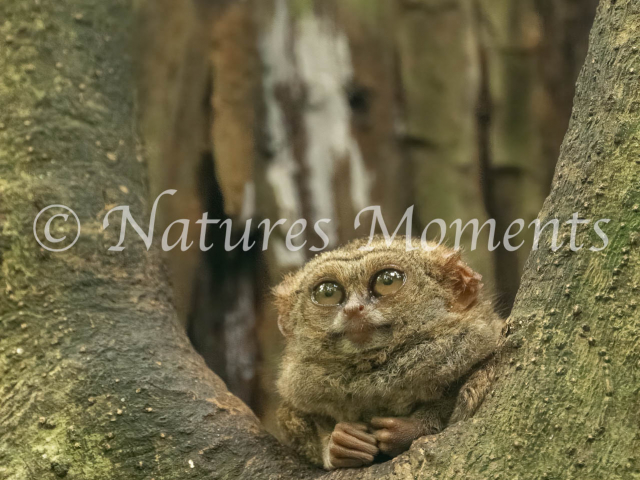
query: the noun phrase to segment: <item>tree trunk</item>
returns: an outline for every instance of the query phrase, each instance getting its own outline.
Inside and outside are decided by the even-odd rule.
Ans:
[[[156,246],[148,252],[129,225],[125,251],[116,253],[106,250],[117,243],[119,219],[112,215],[110,228],[102,230],[102,220],[107,210],[118,204],[126,205],[145,231],[149,210],[146,206],[145,166],[138,155],[134,111],[132,63],[129,54],[133,29],[131,3],[124,1],[29,2],[9,0],[0,3],[3,45],[0,54],[0,101],[3,107],[0,137],[0,260],[2,283],[0,298],[0,478],[14,480],[58,478],[83,479],[218,478],[244,475],[250,479],[275,471],[296,476],[306,469],[264,432],[255,417],[205,365],[201,357],[194,352],[176,317]],[[49,253],[35,242],[32,226],[38,211],[51,204],[64,204],[76,211],[83,228],[76,246],[63,253]],[[74,237],[77,230],[71,221],[54,220],[53,235]],[[47,217],[60,211],[48,211],[37,225],[40,235]]]
[[[107,253],[107,248],[118,243],[117,218],[107,230],[101,229],[103,215],[114,204],[129,204],[138,222],[145,215],[144,166],[137,158],[130,59],[125,55],[132,27],[128,2],[33,3],[5,0],[0,7],[6,44],[0,56],[0,104],[14,116],[4,116],[0,136],[0,260],[5,287],[0,302],[0,477],[9,479],[56,478],[96,479],[115,478],[312,478],[323,474],[306,466],[262,430],[252,412],[233,395],[194,352],[175,317],[156,247],[148,251],[129,229],[125,252]],[[547,237],[530,257],[511,321],[512,329],[496,390],[473,420],[452,427],[436,437],[418,440],[409,452],[389,462],[368,468],[327,473],[326,478],[635,478],[640,476],[638,422],[640,353],[635,337],[640,325],[635,298],[640,287],[640,166],[640,93],[638,89],[640,6],[636,0],[614,0],[601,3],[585,68],[579,81],[575,108],[550,195],[539,218],[567,220],[576,211],[584,218],[608,218],[609,247],[598,253],[587,249],[600,241],[592,234],[583,236],[586,247],[577,252],[549,250]],[[33,237],[32,220],[43,207],[61,203],[74,209],[83,225],[79,242],[65,253],[50,253],[40,248]],[[68,222],[55,224],[57,234],[76,235]]]

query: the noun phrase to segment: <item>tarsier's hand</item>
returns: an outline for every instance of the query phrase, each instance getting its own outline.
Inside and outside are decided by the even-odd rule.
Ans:
[[[394,457],[408,450],[414,440],[426,434],[423,421],[417,418],[401,417],[375,417],[370,422],[373,429],[379,450],[388,455]]]
[[[329,469],[338,468],[352,468],[370,465],[379,451],[376,438],[371,434],[367,432],[367,426],[363,424],[353,423],[338,423],[335,427],[329,440],[324,457],[325,468]]]

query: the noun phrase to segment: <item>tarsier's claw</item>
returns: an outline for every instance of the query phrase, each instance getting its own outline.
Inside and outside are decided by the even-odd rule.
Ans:
[[[328,460],[331,468],[352,468],[359,467],[371,464],[378,453],[377,440],[373,435],[367,432],[367,426],[362,424],[346,423],[338,423],[335,427],[328,444]]]
[[[376,417],[371,420],[371,425],[374,430],[374,435],[378,443],[378,447],[380,451],[390,456],[394,457],[409,449],[413,441],[421,436],[425,433],[422,422],[418,419],[413,418],[391,417],[388,418]]]

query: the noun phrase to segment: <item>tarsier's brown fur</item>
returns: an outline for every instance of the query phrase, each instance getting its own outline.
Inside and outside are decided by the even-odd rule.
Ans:
[[[489,390],[494,379],[493,356],[500,346],[504,324],[481,294],[480,276],[463,263],[458,252],[439,246],[430,251],[423,249],[419,240],[411,239],[413,250],[407,251],[405,237],[396,238],[389,247],[383,238],[375,237],[371,251],[360,250],[369,240],[356,241],[338,249],[317,256],[296,273],[287,277],[275,290],[280,328],[287,340],[278,387],[283,400],[278,417],[284,440],[312,462],[327,469],[364,466],[383,456],[394,456],[409,448],[412,441],[421,436],[438,433],[449,424],[465,419],[473,414]],[[372,295],[370,279],[379,271],[392,267],[406,274],[406,282],[396,293],[378,298]],[[328,279],[341,284],[347,294],[343,304],[329,307],[315,304],[311,299],[313,288]]]

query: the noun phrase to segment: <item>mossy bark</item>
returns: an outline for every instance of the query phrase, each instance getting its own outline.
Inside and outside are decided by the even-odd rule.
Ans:
[[[256,417],[224,387],[194,351],[178,323],[156,246],[148,253],[138,236],[129,229],[124,252],[108,252],[120,235],[114,217],[110,228],[101,230],[104,213],[115,205],[129,205],[135,218],[147,229],[145,166],[138,156],[134,116],[132,61],[133,12],[129,1],[28,2],[7,0],[0,4],[2,43],[0,55],[0,229],[0,478],[14,480],[58,478],[81,479],[147,479],[257,477],[265,464],[259,457],[276,457],[277,470],[287,473],[303,470],[271,437],[261,431]],[[37,244],[31,227],[38,211],[51,204],[64,204],[76,211],[83,228],[77,244],[65,253],[48,253]],[[71,222],[57,223],[55,234],[76,235]],[[248,436],[237,435],[239,426]]]
[[[418,440],[409,452],[380,466],[325,474],[307,467],[262,430],[254,415],[236,399],[193,351],[175,317],[156,249],[147,252],[139,240],[128,241],[124,252],[108,253],[106,248],[117,243],[118,230],[100,228],[107,205],[127,203],[138,220],[146,215],[144,164],[137,160],[130,60],[126,54],[132,29],[130,3],[93,1],[28,3],[6,0],[0,5],[5,45],[0,53],[0,102],[3,106],[0,137],[0,257],[3,286],[0,310],[0,476],[13,480],[39,478],[113,479],[250,478],[478,478],[600,478],[627,479],[640,477],[638,423],[640,351],[635,337],[640,325],[636,302],[640,286],[640,93],[638,89],[640,6],[636,0],[602,1],[592,36],[590,52],[578,86],[575,109],[550,196],[539,218],[567,219],[576,211],[584,218],[609,218],[610,245],[603,252],[540,249],[530,257],[511,321],[512,330],[496,390],[473,420],[450,428],[437,437]],[[78,244],[63,254],[48,254],[33,239],[32,221],[40,209],[54,203],[66,204],[76,211],[84,226]],[[599,244],[593,234],[584,243]]]

